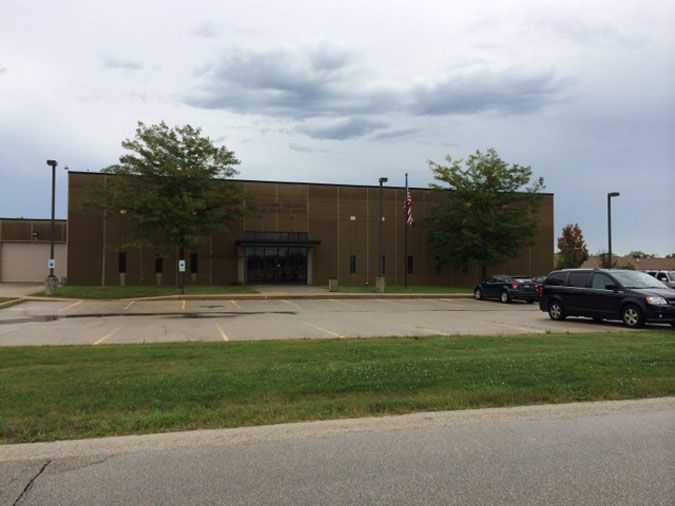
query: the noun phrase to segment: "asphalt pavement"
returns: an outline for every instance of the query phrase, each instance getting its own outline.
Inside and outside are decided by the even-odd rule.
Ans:
[[[670,398],[413,414],[403,416],[278,425],[273,426],[3,446],[0,452],[0,505],[156,505],[215,504],[230,505],[502,505],[615,506],[628,505],[671,506],[675,501],[675,398]]]
[[[628,330],[619,323],[595,323],[591,319],[573,318],[561,322],[552,320],[535,305],[517,301],[508,304],[492,301],[478,301],[465,297],[436,296],[428,297],[399,296],[378,298],[355,297],[339,295],[328,299],[326,295],[277,294],[256,297],[246,296],[217,296],[199,299],[144,300],[140,299],[108,300],[78,300],[28,299],[17,305],[0,309],[0,346],[33,345],[89,345],[189,341],[216,341],[220,342],[268,339],[291,339],[362,338],[393,335],[422,336],[543,334],[554,332],[611,332]],[[656,328],[673,329],[669,326],[652,326]]]

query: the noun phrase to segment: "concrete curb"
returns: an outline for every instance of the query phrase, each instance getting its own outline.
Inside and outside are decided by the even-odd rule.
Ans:
[[[24,302],[24,298],[17,298],[4,302],[0,303],[0,309],[3,309],[11,307],[20,304]]]

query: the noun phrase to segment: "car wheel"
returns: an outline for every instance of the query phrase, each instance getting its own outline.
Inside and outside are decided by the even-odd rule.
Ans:
[[[628,305],[623,309],[622,314],[622,319],[625,325],[632,328],[638,328],[643,326],[644,322],[642,314],[640,310],[637,306],[633,305]]]
[[[483,297],[482,292],[480,288],[476,288],[474,291],[474,296],[476,300],[481,300]]]
[[[510,297],[508,293],[509,292],[503,291],[500,296],[500,301],[503,303],[509,303],[510,301]]]
[[[549,315],[552,320],[558,320],[556,321],[564,320],[565,318],[564,308],[562,304],[558,301],[554,301],[549,304],[548,311]]]

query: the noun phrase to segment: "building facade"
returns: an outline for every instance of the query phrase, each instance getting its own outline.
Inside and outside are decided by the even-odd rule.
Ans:
[[[51,231],[51,219],[0,218],[0,282],[28,282],[39,283],[44,282],[49,273],[48,264],[50,257]],[[64,281],[67,275],[66,247],[67,229],[66,220],[55,220],[54,241],[55,267],[54,274],[58,278]]]
[[[340,284],[374,284],[378,275],[380,186],[368,186],[252,181],[235,181],[245,186],[256,202],[258,214],[235,223],[226,234],[212,236],[200,247],[186,253],[186,284],[213,285],[242,284],[327,284],[330,278],[337,278]],[[113,176],[96,173],[69,172],[68,263],[69,283],[78,285],[155,284],[172,285],[178,282],[178,251],[160,252],[150,248],[124,248],[130,218],[124,212],[112,213],[82,210],[79,204],[88,186],[103,185],[106,178]],[[464,273],[440,265],[435,261],[425,228],[414,224],[408,228],[408,255],[405,259],[403,202],[405,198],[405,187],[384,187],[382,194],[382,249],[387,284],[403,284],[407,269],[409,285],[473,285],[477,280],[478,270]],[[536,275],[548,273],[553,267],[553,194],[542,194],[543,201],[538,218],[538,234],[534,245],[524,250],[520,256],[501,265],[491,266],[489,271]],[[438,198],[431,190],[411,188],[414,218],[419,224]]]

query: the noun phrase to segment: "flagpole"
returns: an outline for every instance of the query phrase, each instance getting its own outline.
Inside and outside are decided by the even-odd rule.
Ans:
[[[409,204],[408,199],[408,172],[405,175],[405,203],[406,201],[404,216],[404,282],[404,287],[407,291],[408,287],[408,222],[408,208]]]

